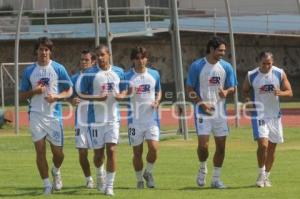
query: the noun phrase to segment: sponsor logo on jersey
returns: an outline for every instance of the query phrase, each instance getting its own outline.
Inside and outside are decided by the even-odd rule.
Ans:
[[[274,85],[272,84],[268,84],[264,85],[259,88],[259,92],[260,94],[273,93],[273,92],[275,89]]]
[[[106,83],[102,85],[102,90],[104,91],[111,92],[114,90],[115,84],[113,82],[109,82],[107,83]]]
[[[40,85],[45,86],[49,86],[50,80],[50,78],[41,78],[38,82],[37,84]]]
[[[211,77],[210,77],[209,81],[209,85],[212,86],[220,85],[220,79],[222,79],[218,76],[213,76]]]
[[[136,93],[139,94],[150,93],[150,84],[141,84],[143,85],[139,85],[139,86],[135,88]]]

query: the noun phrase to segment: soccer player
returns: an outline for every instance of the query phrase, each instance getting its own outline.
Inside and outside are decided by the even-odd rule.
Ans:
[[[254,139],[257,141],[258,146],[257,150],[258,172],[258,177],[256,183],[257,187],[270,187],[271,183],[269,179],[270,172],[275,158],[275,151],[277,143],[283,143],[283,133],[281,119],[281,115],[279,103],[279,97],[292,97],[293,94],[290,83],[284,71],[281,69],[273,65],[273,56],[271,52],[264,52],[266,51],[260,53],[259,58],[260,62],[260,66],[251,71],[248,72],[243,84],[243,94],[248,105],[252,108],[252,126]],[[251,91],[252,97],[250,94]]]
[[[39,172],[44,184],[44,194],[52,194],[52,187],[56,190],[61,190],[62,186],[62,182],[60,168],[64,159],[63,148],[63,139],[62,116],[61,105],[58,101],[70,97],[72,94],[72,83],[64,67],[60,64],[52,60],[51,56],[53,48],[53,42],[46,37],[38,38],[35,48],[35,51],[37,55],[37,60],[34,64],[27,66],[23,73],[20,89],[20,99],[23,100],[29,99],[30,101],[29,109],[30,127],[33,142],[34,142],[36,153],[36,161]],[[53,185],[50,183],[48,175],[48,165],[46,157],[46,138],[49,142],[53,156],[52,160],[53,164],[52,171],[53,181]]]
[[[236,77],[231,64],[223,60],[222,58],[225,54],[226,47],[226,43],[221,37],[214,37],[208,42],[206,51],[207,55],[203,58],[198,59],[192,63],[189,69],[187,81],[187,90],[189,98],[195,103],[195,125],[198,138],[198,145],[197,152],[200,163],[199,174],[198,172],[197,181],[198,186],[203,187],[206,183],[206,176],[208,172],[207,168],[208,148],[210,132],[214,137],[216,149],[213,160],[214,170],[211,185],[211,187],[221,189],[226,187],[220,179],[221,170],[225,154],[225,148],[226,138],[229,133],[227,122],[225,103],[227,96],[235,92],[235,87],[237,83]]]
[[[96,59],[99,67],[93,67],[87,71],[81,81],[81,92],[78,97],[85,99],[92,100],[91,106],[89,108],[89,122],[91,122],[90,129],[92,147],[97,149],[97,158],[102,161],[104,155],[104,151],[106,147],[107,164],[106,165],[106,178],[105,185],[102,189],[106,195],[114,196],[113,185],[116,172],[116,148],[119,138],[120,119],[119,118],[118,101],[122,99],[124,95],[120,92],[124,89],[121,88],[121,80],[123,80],[124,74],[122,69],[116,66],[112,66],[109,61],[111,55],[107,46],[101,45],[95,49]],[[103,175],[98,173],[97,175]]]
[[[71,78],[74,87],[73,88],[74,91],[72,101],[72,105],[76,106],[75,117],[75,135],[76,147],[79,153],[79,161],[85,177],[86,179],[86,188],[94,188],[94,183],[93,179],[91,175],[90,165],[88,159],[88,149],[94,149],[94,164],[96,168],[96,173],[100,175],[97,177],[97,188],[102,189],[104,174],[103,161],[99,158],[100,149],[93,148],[93,144],[91,142],[91,136],[89,127],[88,114],[89,101],[80,99],[77,94],[77,90],[78,88],[80,93],[80,81],[76,81],[82,78],[83,75],[85,75],[85,71],[91,68],[95,63],[95,55],[92,51],[88,50],[82,50],[80,58],[80,71],[73,75]]]
[[[142,47],[136,47],[131,52],[131,58],[134,62],[134,67],[129,70],[125,75],[125,79],[127,82],[127,95],[129,95],[130,103],[129,101],[128,130],[129,142],[132,147],[133,145],[133,164],[136,175],[137,183],[137,188],[140,189],[144,188],[144,184],[143,177],[146,181],[147,188],[155,188],[154,180],[152,175],[154,164],[157,158],[158,143],[159,139],[160,129],[158,114],[158,108],[161,98],[161,92],[160,77],[157,71],[146,67],[148,60],[148,53],[146,49]],[[142,157],[143,151],[143,144],[145,138],[148,148],[147,158],[146,156],[147,164],[143,173],[143,161]]]
[[[0,109],[0,129],[5,123],[9,122],[7,123],[12,123],[13,121],[13,113],[11,111],[7,110]]]

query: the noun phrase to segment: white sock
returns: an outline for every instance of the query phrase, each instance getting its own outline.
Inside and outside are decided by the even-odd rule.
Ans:
[[[49,179],[49,178],[45,178],[44,180],[43,178],[44,187],[48,187],[53,185],[51,183]]]
[[[54,174],[59,174],[60,172],[60,168],[56,168],[53,164],[52,170],[53,169]]]
[[[198,168],[202,169],[206,169],[207,167],[207,162],[205,161],[201,162],[200,163],[200,167]]]
[[[138,182],[143,181],[143,176],[142,172],[144,171],[140,170],[142,171],[137,171],[135,172],[136,176],[136,178]]]
[[[147,162],[146,169],[145,168],[146,172],[152,173],[153,171],[154,164],[152,163]]]
[[[111,188],[113,188],[113,185],[116,172],[111,172],[105,171],[107,172],[106,175],[106,187]]]
[[[104,165],[103,163],[100,167],[96,167],[96,172],[97,176],[100,175],[98,176],[103,176],[105,172],[104,171]]]
[[[261,167],[263,168],[258,168],[258,173],[261,174],[265,174],[265,166]]]
[[[213,178],[213,182],[218,181],[220,178],[221,171],[221,167],[214,167]]]
[[[86,176],[86,182],[93,181],[93,180],[92,176],[88,176],[87,178]]]
[[[266,179],[267,178],[270,176],[270,172],[265,172]]]

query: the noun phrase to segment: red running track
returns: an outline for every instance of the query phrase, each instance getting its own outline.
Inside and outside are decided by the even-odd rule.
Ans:
[[[300,109],[283,109],[282,112],[283,116],[282,117],[283,126],[286,127],[300,127]],[[176,114],[174,113],[169,109],[164,108],[161,112],[161,126],[176,126],[178,123],[178,119],[176,118]],[[20,126],[28,126],[29,124],[28,117],[28,113],[24,111],[19,113],[20,122]],[[64,126],[73,127],[74,125],[74,114],[70,114],[71,115],[65,119],[64,120]],[[242,116],[240,119],[240,126],[248,126],[251,124],[251,120]],[[188,111],[188,125],[192,127],[194,126],[194,122],[193,113],[192,115],[190,111]],[[229,112],[229,125],[232,126],[235,124],[235,120],[233,117],[233,111],[231,110],[227,112]],[[121,114],[121,123],[122,125],[126,125],[126,111],[122,111]],[[64,112],[64,116],[65,116],[69,115],[69,113],[68,112]]]

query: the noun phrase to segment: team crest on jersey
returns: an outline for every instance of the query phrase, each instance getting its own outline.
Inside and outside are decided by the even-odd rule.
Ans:
[[[135,88],[136,93],[139,94],[150,93],[150,84],[141,84],[143,85],[139,85],[139,86]]]
[[[264,85],[259,88],[259,92],[260,94],[273,93],[273,92],[275,89],[274,85],[272,84],[268,84]]]
[[[210,77],[211,78],[207,81],[209,81],[209,85],[212,86],[220,85],[220,79],[222,79],[218,76],[214,76]]]
[[[50,80],[50,78],[41,78],[38,82],[37,84],[40,85],[45,86],[49,86]]]
[[[113,82],[110,82],[103,84],[101,87],[103,91],[111,92],[114,90],[115,84]]]

